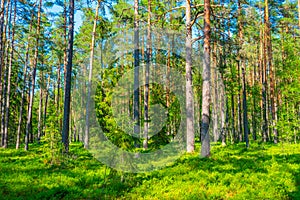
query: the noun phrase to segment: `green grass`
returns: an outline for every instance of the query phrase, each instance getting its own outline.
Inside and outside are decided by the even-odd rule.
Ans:
[[[49,163],[49,158],[41,146],[33,145],[29,152],[11,149],[0,149],[0,199],[248,199],[300,199],[300,145],[288,144],[273,145],[269,144],[252,144],[247,151],[242,143],[223,147],[216,145],[212,147],[212,158],[200,159],[198,153],[183,156],[174,164],[161,170],[149,173],[135,174],[117,172],[106,167],[93,158],[88,152],[84,150],[81,144],[71,144],[69,156],[61,158],[54,166]]]

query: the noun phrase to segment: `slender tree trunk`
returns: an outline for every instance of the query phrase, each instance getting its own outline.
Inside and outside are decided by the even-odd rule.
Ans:
[[[8,70],[7,89],[6,106],[5,115],[5,119],[4,138],[4,146],[2,147],[7,148],[8,146],[8,135],[9,121],[10,103],[11,84],[11,77],[12,69],[14,54],[14,48],[15,32],[16,14],[16,8],[17,3],[16,0],[14,2],[14,15],[12,24],[11,43],[10,55],[9,59]]]
[[[240,142],[244,140],[246,142],[246,146],[248,149],[249,145],[249,140],[248,133],[249,135],[248,124],[247,107],[246,82],[245,78],[246,68],[244,58],[243,46],[244,42],[243,30],[242,17],[243,19],[242,12],[242,8],[240,0],[238,2],[238,27],[239,45],[239,49],[238,53],[239,59],[238,67],[239,79],[239,84],[240,86],[240,81],[242,78],[242,85],[243,101],[242,99],[243,107],[243,125],[242,123],[241,111],[242,112],[241,106],[241,102],[240,91],[238,96],[239,102],[239,112],[240,138]],[[240,77],[240,69],[242,69],[242,77]],[[242,135],[242,131],[244,132],[244,136],[243,138]]]
[[[234,87],[232,84],[231,89],[231,95],[230,93],[231,99],[231,130],[233,139],[232,142],[235,142],[236,140],[235,122],[235,102],[234,91]],[[231,81],[234,82],[234,65],[231,64],[231,61],[229,61],[230,63],[231,77]],[[230,21],[228,21],[228,34],[230,37]]]
[[[252,136],[254,141],[256,141],[257,135],[257,124],[256,119],[257,115],[256,112],[257,114],[257,109],[256,109],[257,107],[256,102],[257,104],[256,97],[256,93],[254,88],[256,88],[257,80],[257,73],[256,66],[257,68],[255,61],[253,65],[254,67],[253,78],[252,95],[253,106],[252,117],[252,127],[253,131]],[[258,49],[257,54],[259,58],[259,46],[256,48]],[[260,58],[256,59],[259,60],[259,59]]]
[[[166,69],[166,106],[168,110],[170,106],[170,75],[171,59],[171,45],[173,44],[169,44],[168,47],[168,53]],[[171,122],[169,122],[166,126],[167,131],[167,135],[170,135],[171,133]],[[170,23],[172,23],[172,14],[170,17]],[[168,114],[167,116],[169,120],[169,110],[168,112]]]
[[[86,107],[86,120],[85,129],[84,146],[87,150],[89,146],[89,120],[90,114],[89,116],[90,109],[89,111],[90,104],[92,81],[93,68],[94,52],[95,41],[97,24],[99,12],[100,5],[100,1],[98,1],[96,9],[96,11],[93,28],[91,45],[90,58],[89,70],[88,89],[88,93]]]
[[[3,29],[3,45],[2,43],[4,50],[3,48],[2,56],[1,61],[2,59],[2,70],[4,73],[4,78],[3,82],[1,82],[3,89],[2,87],[1,100],[1,133],[2,137],[1,144],[3,147],[5,144],[5,116],[6,104],[7,84],[7,80],[8,72],[7,67],[9,59],[8,52],[9,47],[9,43],[7,37],[7,29],[9,28],[8,25],[10,21],[9,15],[10,11],[10,0],[9,0],[6,2],[6,6],[5,23]],[[9,35],[8,38],[10,37]]]
[[[242,77],[241,76],[241,68],[243,64],[244,61],[242,60],[244,59],[242,53],[241,54],[243,39],[242,14],[242,8],[240,0],[238,0],[238,39],[239,43],[238,52],[238,90],[238,121],[239,137],[239,141],[242,142],[243,140],[243,133],[242,114],[242,104],[240,88],[241,84]]]
[[[210,23],[210,0],[204,0],[204,51],[203,70],[202,77],[203,81],[202,98],[202,108],[201,129],[201,156],[204,157],[209,157],[210,155],[210,138],[209,134],[210,114],[210,95],[211,97],[210,90],[210,70],[211,72],[210,65],[210,30],[211,32]]]
[[[69,149],[69,139],[70,111],[71,91],[71,77],[72,67],[73,51],[74,31],[74,0],[70,0],[69,5],[69,30],[68,51],[68,59],[67,64],[66,81],[64,97],[64,116],[63,123],[62,140],[64,144],[65,148],[65,152],[68,153]]]
[[[64,77],[66,77],[68,60],[67,61],[68,57],[68,51],[67,46],[68,48],[67,39],[67,15],[68,17],[67,10],[67,4],[66,0],[64,0],[64,7],[63,11],[64,19],[64,33],[63,38],[64,36]],[[66,78],[64,78],[64,88],[66,84]]]
[[[271,122],[273,130],[274,138],[274,143],[277,144],[278,142],[278,134],[276,126],[277,120],[276,122],[277,116],[276,107],[277,107],[275,99],[275,71],[272,60],[273,60],[272,51],[271,32],[270,28],[269,13],[269,9],[268,0],[265,0],[265,27],[266,31],[265,36],[266,34],[267,50],[267,57],[269,69],[270,83],[270,98],[272,122]]]
[[[5,9],[5,0],[1,0],[0,9],[0,52],[1,58],[0,62],[1,66],[0,69],[1,71],[2,69],[3,59],[4,42],[3,39],[4,41],[3,35],[4,23],[5,11],[4,13]],[[1,72],[1,76],[2,75],[2,71]]]
[[[261,121],[260,125],[261,129],[261,134],[264,142],[265,141],[267,140],[267,137],[265,129],[264,110],[265,112],[264,103],[264,64],[265,66],[264,57],[264,32],[263,28],[260,28],[260,37],[259,42],[260,40],[259,52],[259,80],[258,80],[261,85],[261,96],[260,105],[261,109],[260,116]],[[262,27],[263,23],[261,17],[260,22],[260,27]],[[261,11],[260,16],[264,15],[263,14]],[[260,6],[259,9],[261,10]]]
[[[149,77],[152,54],[152,50],[151,45],[152,45],[151,38],[151,0],[148,0],[148,19],[147,38],[147,50],[146,54],[147,58],[146,64],[145,77],[144,97],[144,138],[143,145],[144,149],[147,149],[148,147],[148,132],[149,108]]]
[[[134,132],[135,136],[139,136],[140,134],[140,126],[139,120],[140,122],[139,109],[139,103],[140,105],[139,98],[140,94],[139,89],[139,15],[138,9],[139,11],[139,0],[134,0],[134,100],[133,104],[134,116]],[[136,142],[135,146],[137,147],[138,145]]]
[[[40,140],[42,133],[42,115],[43,99],[43,83],[44,85],[43,80],[43,74],[44,73],[40,72],[40,82],[41,80],[40,88],[39,101],[38,116],[38,131],[37,140],[39,144]]]
[[[239,142],[242,142],[243,140],[242,134],[243,132],[242,115],[242,109],[241,96],[240,89],[238,89],[238,97],[237,95],[238,101],[237,99],[238,103],[238,107],[236,108],[238,108],[237,113],[238,111],[238,136]],[[242,80],[240,73],[241,75],[240,64],[239,62],[238,64],[238,87],[242,86],[241,85],[241,78]]]
[[[45,135],[46,129],[46,122],[47,116],[48,100],[49,96],[50,80],[50,75],[48,75],[47,86],[45,96],[45,102],[43,114],[44,114],[43,119],[43,135]]]
[[[61,130],[61,119],[60,115],[61,111],[60,100],[61,78],[61,63],[60,61],[57,67],[57,84],[56,82],[57,88],[57,94],[55,100],[56,108],[57,112],[56,117],[57,115],[57,120],[59,124],[59,130]]]
[[[211,69],[211,76],[212,94],[212,108],[213,106],[212,113],[212,125],[214,140],[214,142],[217,142],[219,138],[218,129],[218,97],[217,74],[217,51],[216,46],[217,48],[216,39],[214,39],[213,44],[212,58],[213,64],[212,63],[213,67]]]
[[[26,96],[26,92],[27,78],[27,74],[29,58],[30,41],[31,37],[30,36],[30,32],[32,31],[33,17],[34,16],[32,12],[31,17],[31,18],[29,30],[27,41],[28,41],[27,43],[25,56],[25,60],[23,72],[23,80],[24,84],[22,88],[21,97],[21,101],[20,106],[18,123],[17,134],[16,149],[19,149],[20,145],[21,129],[23,118],[23,114],[24,104]]]
[[[242,70],[243,84],[243,115],[244,131],[244,139],[246,143],[246,146],[248,149],[249,145],[249,135],[248,137],[249,133],[248,124],[247,107],[247,101],[246,96],[247,98],[246,91],[246,86],[245,69],[243,66]]]
[[[186,33],[187,31],[186,38],[186,103],[187,121],[187,125],[186,123],[187,129],[187,152],[191,153],[192,152],[194,151],[194,136],[194,100],[193,96],[192,79],[192,35],[191,14],[191,7],[190,0],[186,0]]]
[[[41,21],[41,16],[42,0],[40,0],[39,3],[38,16],[37,20],[38,20],[37,24],[36,39],[36,43],[34,57],[34,62],[32,68],[32,88],[31,88],[32,90],[30,94],[29,106],[28,111],[26,127],[25,144],[25,148],[26,152],[28,150],[29,136],[30,132],[32,134],[31,130],[32,116],[32,112],[34,96],[35,88],[36,71],[38,59],[39,49],[40,31],[41,25],[40,27]]]
[[[4,22],[5,0],[1,0],[0,9],[0,111],[1,113],[2,105],[2,92],[3,87],[2,80],[4,64],[4,36],[3,38]],[[3,143],[2,137],[4,133],[1,131],[0,130],[1,134],[1,145],[2,147]],[[2,131],[2,128],[1,129]]]
[[[268,84],[267,77],[267,50],[266,33],[266,29],[264,29],[263,32],[263,52],[262,73],[262,97],[263,121],[263,141],[266,142],[267,142],[269,138],[268,125],[268,118],[267,97],[267,93],[268,89],[267,88]],[[265,21],[266,24],[266,7],[265,9],[264,15]]]

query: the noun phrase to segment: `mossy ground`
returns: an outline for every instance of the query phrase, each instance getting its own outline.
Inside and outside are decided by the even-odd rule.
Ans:
[[[161,170],[147,173],[134,174],[117,172],[106,167],[93,158],[89,152],[83,149],[82,144],[72,143],[70,152],[68,156],[60,157],[54,164],[50,163],[48,154],[43,149],[43,145],[32,145],[30,151],[7,149],[0,149],[0,199],[285,199],[300,199],[300,145],[294,144],[264,144],[252,143],[249,149],[245,149],[243,144],[229,145],[225,147],[216,144],[212,148],[212,154],[210,158],[201,159],[198,153],[183,156],[172,165]]]

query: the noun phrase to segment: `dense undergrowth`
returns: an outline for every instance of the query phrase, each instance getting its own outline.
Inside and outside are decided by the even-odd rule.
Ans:
[[[28,153],[22,150],[7,149],[0,149],[0,199],[300,199],[300,145],[290,144],[281,144],[277,145],[252,143],[247,151],[241,143],[225,147],[217,145],[212,146],[212,154],[210,158],[201,159],[197,153],[183,156],[172,165],[161,170],[148,173],[134,174],[117,172],[106,167],[93,158],[89,152],[83,149],[82,145],[78,143],[72,143],[70,149],[69,156],[58,157],[54,164],[50,162],[48,153],[43,150],[43,146],[33,145]]]

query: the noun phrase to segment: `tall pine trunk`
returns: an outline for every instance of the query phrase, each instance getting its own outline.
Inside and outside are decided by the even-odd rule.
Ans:
[[[10,7],[11,8],[10,0],[8,0],[6,3],[6,11],[4,28],[3,33],[3,49],[4,47],[2,54],[2,69],[4,72],[3,89],[1,95],[2,95],[1,98],[2,105],[1,106],[1,125],[2,141],[1,145],[4,146],[6,142],[4,141],[6,140],[5,137],[6,137],[5,132],[5,120],[6,100],[7,88],[8,72],[8,68],[9,58],[8,54],[9,44],[9,39],[10,35],[7,36],[7,29],[9,28],[9,24],[11,17]],[[9,14],[10,12],[10,16]]]
[[[2,147],[7,148],[8,146],[8,134],[9,122],[10,104],[11,83],[11,79],[12,69],[14,54],[14,48],[15,32],[16,14],[17,4],[16,0],[14,2],[14,13],[12,25],[11,42],[10,56],[9,59],[8,70],[7,89],[6,106],[5,115],[5,119],[4,138],[4,146]]]
[[[210,25],[210,0],[204,0],[204,51],[203,70],[202,77],[203,81],[202,96],[202,108],[201,129],[201,144],[202,142],[201,151],[201,156],[204,157],[209,157],[210,155],[210,138],[209,134],[210,114],[210,95],[211,97],[210,90],[210,79],[211,75],[210,58],[210,34],[211,30]]]
[[[139,7],[139,2],[138,0],[134,0],[134,99],[133,106],[134,130],[134,134],[137,136],[139,136],[140,132],[140,128],[139,123],[140,119],[139,112],[139,98],[140,94],[139,89],[139,44],[139,11],[138,13]],[[138,145],[136,142],[135,146],[137,147]]]
[[[27,39],[27,43],[25,57],[23,73],[23,84],[21,94],[21,101],[20,106],[18,123],[17,134],[16,149],[19,149],[20,145],[21,131],[21,129],[23,118],[24,104],[26,96],[26,92],[27,78],[27,74],[29,58],[30,41],[31,37],[30,36],[30,32],[32,31],[33,19],[33,12],[31,15],[31,18],[29,30]]]
[[[187,121],[187,125],[186,123],[187,129],[187,152],[193,152],[194,150],[194,100],[193,96],[192,79],[192,34],[191,13],[191,7],[190,0],[186,0],[186,103]]]
[[[270,91],[270,96],[271,116],[271,122],[273,130],[274,138],[274,143],[277,144],[278,142],[278,132],[276,127],[277,119],[277,105],[275,99],[275,72],[273,64],[272,47],[271,36],[271,32],[269,14],[269,7],[268,0],[265,0],[265,32],[267,48],[267,63],[269,68],[270,86],[269,85]]]
[[[38,15],[37,22],[36,41],[35,47],[34,60],[32,68],[32,75],[31,90],[29,103],[27,119],[26,127],[25,144],[25,149],[27,152],[28,148],[29,138],[29,134],[33,135],[32,134],[32,130],[31,125],[32,121],[32,113],[35,88],[36,70],[37,66],[39,50],[39,46],[41,22],[41,16],[42,0],[40,0],[39,3]]]
[[[43,114],[44,115],[43,118],[43,130],[42,135],[45,135],[46,129],[46,122],[47,116],[48,100],[49,96],[50,80],[50,75],[48,75],[47,85],[45,95],[45,102]]]
[[[74,0],[70,0],[69,5],[69,25],[68,46],[68,56],[66,72],[65,82],[64,105],[64,116],[63,120],[62,141],[65,148],[65,152],[68,153],[69,149],[69,136],[70,116],[70,112],[71,92],[71,79],[72,67],[73,51],[74,31]]]
[[[239,108],[240,134],[240,141],[244,140],[246,142],[246,146],[248,149],[249,145],[249,139],[248,135],[249,133],[248,126],[247,105],[246,82],[245,77],[246,73],[245,68],[246,68],[244,55],[245,57],[243,50],[244,39],[243,30],[243,26],[242,19],[243,21],[242,10],[241,1],[239,0],[238,3],[238,23],[239,49],[238,53],[239,61],[238,65],[239,81],[239,86],[242,79],[242,92],[243,100],[242,98],[243,114],[243,121],[241,118],[241,111],[242,113],[241,106],[241,102],[240,91],[239,94]],[[242,72],[242,77],[240,77],[240,68]],[[243,139],[242,136],[242,130],[244,134],[244,135]]]
[[[244,139],[246,143],[246,146],[248,149],[249,145],[249,135],[248,137],[249,133],[248,124],[247,107],[247,100],[246,96],[247,98],[246,83],[246,77],[245,79],[246,74],[245,67],[242,68],[242,72],[243,88],[242,86],[243,90],[243,116],[244,132]]]
[[[262,100],[263,118],[263,141],[266,142],[269,140],[269,135],[268,120],[268,116],[267,97],[268,86],[267,73],[267,40],[266,27],[265,28],[264,26],[263,33],[263,42],[262,40],[263,45],[262,58],[263,56],[262,69]],[[267,10],[266,6],[265,5],[264,16],[264,20],[265,26],[266,26]]]
[[[212,129],[214,140],[214,142],[217,142],[219,138],[218,135],[218,95],[217,70],[217,48],[216,37],[213,42],[213,47],[212,56],[213,66],[211,69],[211,76],[212,94]]]
[[[1,0],[0,9],[0,111],[1,113],[2,103],[2,90],[3,86],[2,81],[4,62],[4,40],[3,36],[4,24],[4,20],[5,0]],[[0,132],[3,134],[1,130]],[[1,141],[2,144],[2,139]],[[1,137],[2,138],[2,134]]]
[[[90,109],[89,111],[90,104],[92,81],[93,68],[94,52],[95,41],[97,24],[99,12],[100,5],[100,1],[98,1],[96,9],[96,11],[93,28],[91,44],[90,58],[89,69],[88,89],[87,101],[86,106],[86,120],[85,129],[84,146],[87,150],[89,146],[89,120],[90,114],[89,116]]]
[[[40,142],[40,140],[42,133],[42,115],[43,99],[43,93],[44,95],[43,88],[44,81],[42,70],[40,73],[40,90],[39,99],[38,116],[38,130],[37,141]]]
[[[145,77],[144,96],[144,135],[143,148],[146,149],[148,148],[148,132],[149,108],[149,79],[150,67],[152,55],[151,56],[152,52],[151,45],[152,45],[151,38],[151,0],[148,0],[148,18],[147,37],[147,50],[146,54],[147,58],[146,62]]]

